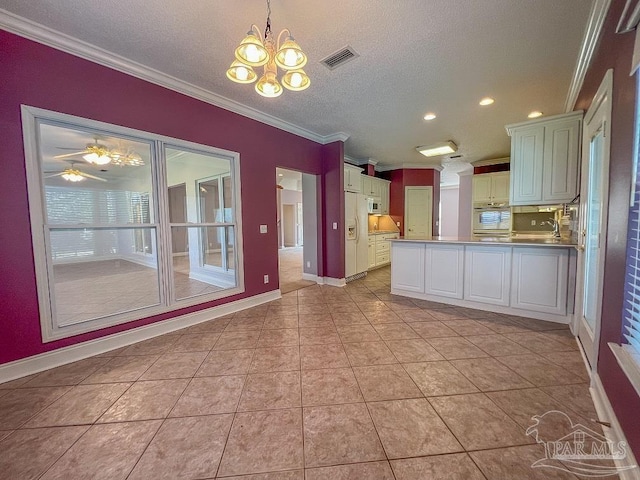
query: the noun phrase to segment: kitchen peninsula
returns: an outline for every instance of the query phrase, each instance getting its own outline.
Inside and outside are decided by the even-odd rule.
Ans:
[[[576,245],[574,241],[555,238],[541,238],[527,239],[506,237],[463,238],[453,237],[433,237],[421,239],[409,239],[403,238],[391,240],[391,293],[404,296],[470,308],[569,324],[573,314],[574,306],[576,267]]]

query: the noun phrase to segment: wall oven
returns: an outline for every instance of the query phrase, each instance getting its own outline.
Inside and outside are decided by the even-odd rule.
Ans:
[[[509,207],[482,207],[473,209],[473,234],[477,236],[483,235],[500,236],[509,236],[511,227],[511,211]]]

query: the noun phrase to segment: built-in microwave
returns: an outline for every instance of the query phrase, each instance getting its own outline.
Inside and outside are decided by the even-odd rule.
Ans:
[[[381,210],[380,199],[370,197],[368,198],[367,199],[367,205],[368,213],[371,214],[378,214],[382,213]]]
[[[490,234],[499,235],[508,235],[511,227],[511,212],[510,208],[484,207],[486,208],[473,208],[473,231],[474,235]]]

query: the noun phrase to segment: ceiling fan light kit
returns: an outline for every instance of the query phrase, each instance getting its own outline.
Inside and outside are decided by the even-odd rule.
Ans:
[[[260,32],[255,23],[235,51],[235,59],[226,72],[227,78],[237,83],[246,84],[253,83],[259,76],[252,68],[264,66],[263,74],[258,80],[255,86],[256,93],[269,98],[281,96],[284,87],[293,91],[300,91],[310,87],[310,79],[303,69],[307,62],[307,57],[295,40],[288,29],[283,29],[278,36],[276,41],[271,30],[270,17],[270,0],[267,0],[267,17],[264,40],[260,40]],[[282,86],[278,79],[278,66],[286,71],[281,80]],[[285,40],[281,43],[282,36],[286,34]]]

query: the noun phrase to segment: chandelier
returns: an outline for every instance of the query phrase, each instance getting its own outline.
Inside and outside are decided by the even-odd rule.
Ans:
[[[267,0],[267,17],[264,40],[260,40],[260,31],[254,23],[245,37],[235,51],[235,59],[225,74],[232,81],[243,84],[249,84],[255,82],[258,76],[254,69],[264,65],[263,74],[255,85],[256,92],[263,96],[272,98],[280,96],[283,91],[282,86],[292,91],[300,91],[309,87],[310,79],[302,68],[307,62],[307,57],[296,42],[287,28],[282,30],[275,41],[270,22],[270,0]],[[282,85],[278,80],[278,66],[285,71],[281,79]],[[281,43],[283,34],[287,34],[285,40]]]

